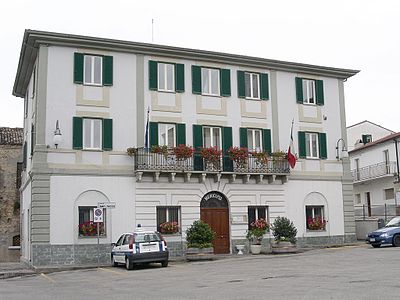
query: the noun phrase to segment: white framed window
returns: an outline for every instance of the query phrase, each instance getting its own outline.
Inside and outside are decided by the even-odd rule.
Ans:
[[[263,151],[262,146],[262,131],[259,129],[249,129],[247,130],[247,134],[248,150],[251,152],[261,152]]]
[[[310,133],[306,132],[305,134],[306,140],[306,157],[309,158],[319,158],[319,148],[318,133]]]
[[[248,206],[248,229],[251,229],[251,223],[255,222],[257,219],[261,219],[261,218],[267,221],[268,221],[268,206]]]
[[[324,206],[319,206],[314,205],[310,206],[306,206],[306,218],[307,230],[325,230],[325,224],[326,222],[324,212]]]
[[[159,138],[159,145],[162,146],[167,146],[168,148],[172,148],[176,146],[176,131],[175,124],[170,124],[160,123],[158,124]]]
[[[203,141],[204,147],[208,148],[209,147],[216,147],[217,149],[221,149],[222,145],[222,141],[221,128],[219,127],[210,127],[204,126],[203,129]]]
[[[166,63],[158,63],[158,89],[159,91],[163,91],[174,92],[175,90],[175,66],[174,64]]]
[[[78,208],[79,220],[78,229],[78,233],[80,237],[93,237],[97,236],[97,223],[93,223],[94,217],[94,210],[95,206],[79,206]],[[106,216],[105,209],[103,209],[103,222],[99,223],[99,232],[100,236],[105,236],[106,234],[105,226],[106,222]]]
[[[84,84],[91,85],[97,85],[101,86],[102,84],[103,57],[101,56],[85,55],[84,58]]]
[[[85,119],[87,118],[83,119],[83,148],[86,149],[102,149],[102,120],[100,119]]]
[[[260,99],[260,85],[259,87],[260,82],[259,78],[259,74],[255,73],[249,73],[245,72],[245,96],[246,98],[255,99]]]
[[[302,80],[303,94],[303,103],[308,104],[316,104],[316,100],[315,81],[313,80],[304,79]]]
[[[220,94],[220,78],[219,74],[220,70],[218,69],[205,68],[201,68],[201,73],[202,77],[201,81],[202,85],[202,94],[206,95],[219,96]]]
[[[180,224],[181,214],[181,207],[179,206],[157,206],[156,211],[157,217],[156,215],[157,221],[157,231],[161,231],[160,225],[166,222],[176,222],[179,228],[181,228]]]

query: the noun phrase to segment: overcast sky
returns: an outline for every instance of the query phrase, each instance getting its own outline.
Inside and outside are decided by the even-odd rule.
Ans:
[[[362,70],[345,83],[347,126],[367,119],[395,131],[400,131],[399,113],[400,57],[400,0],[313,0],[209,1],[145,0],[141,1],[127,0],[71,0],[65,1],[43,0],[12,0],[1,1],[0,8],[1,70],[0,75],[0,126],[21,127],[23,119],[23,99],[12,96],[12,92],[24,30],[31,29],[152,43],[152,19],[154,19],[154,43],[182,47],[216,51],[288,61],[343,68]]]

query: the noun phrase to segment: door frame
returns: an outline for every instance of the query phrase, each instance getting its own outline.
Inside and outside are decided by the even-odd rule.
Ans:
[[[204,209],[210,209],[215,208],[219,209],[226,208],[228,214],[227,221],[228,235],[229,249],[228,253],[232,253],[231,227],[230,216],[230,209],[229,202],[226,196],[220,192],[218,191],[210,191],[203,196],[200,203],[200,220],[201,218],[201,210]]]

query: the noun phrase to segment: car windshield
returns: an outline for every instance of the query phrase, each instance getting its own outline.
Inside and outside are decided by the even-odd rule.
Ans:
[[[161,237],[156,233],[136,233],[135,236],[135,242],[156,242],[161,241]]]
[[[385,227],[400,227],[400,217],[396,217],[389,221]]]

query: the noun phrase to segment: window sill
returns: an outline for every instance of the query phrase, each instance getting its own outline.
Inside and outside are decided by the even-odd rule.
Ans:
[[[223,98],[223,96],[214,94],[206,94],[202,93],[201,96],[214,97],[219,98]]]
[[[81,85],[86,86],[99,87],[103,87],[103,85],[101,84],[88,83],[84,83]]]
[[[97,149],[86,148],[82,149],[82,151],[93,152],[103,152],[103,150],[101,149]]]
[[[97,238],[97,235],[93,235],[95,236],[78,236],[78,239],[90,239]],[[107,238],[107,235],[99,235],[100,240],[102,238]]]
[[[177,91],[163,90],[157,90],[157,92],[164,93],[175,94],[176,92]]]
[[[261,101],[261,98],[254,98],[246,97],[243,99],[247,100],[260,101]]]

